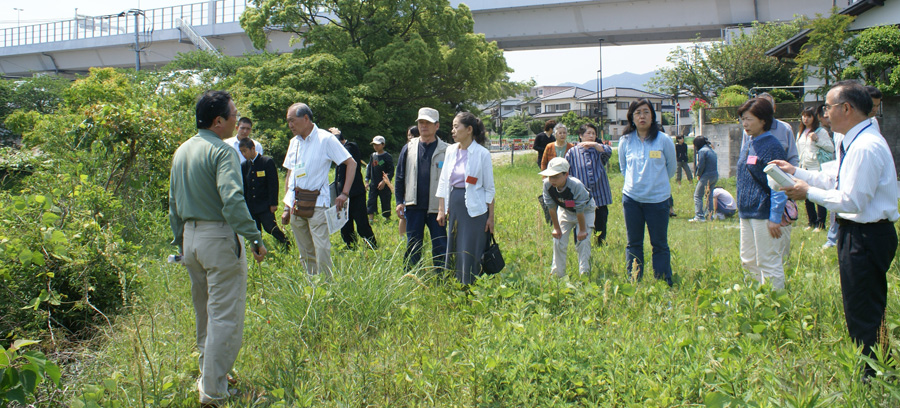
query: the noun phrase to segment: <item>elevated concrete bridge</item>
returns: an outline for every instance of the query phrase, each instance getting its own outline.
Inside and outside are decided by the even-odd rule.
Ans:
[[[605,45],[619,45],[682,42],[699,38],[709,40],[721,38],[727,28],[746,25],[752,22],[789,21],[797,12],[812,16],[816,13],[827,14],[836,0],[606,0],[586,1],[564,0],[462,0],[472,9],[476,30],[506,50],[519,50],[590,46],[597,46],[600,37]],[[239,24],[240,15],[248,7],[247,0],[211,0],[203,2],[148,10],[131,10],[117,14],[96,17],[82,16],[71,20],[0,29],[0,74],[7,77],[26,76],[38,72],[68,74],[84,72],[91,67],[134,67],[138,61],[142,68],[154,68],[168,63],[179,53],[198,49],[191,39],[201,37],[225,55],[237,56],[256,51]],[[288,52],[301,45],[290,43],[291,34],[272,29],[269,33],[268,52]],[[452,0],[456,7],[462,1]]]

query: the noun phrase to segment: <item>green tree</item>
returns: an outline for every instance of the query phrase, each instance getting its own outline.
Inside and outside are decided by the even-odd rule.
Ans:
[[[580,116],[574,111],[568,111],[556,121],[563,124],[567,127],[569,135],[575,135],[577,136],[579,128],[584,124],[592,124],[597,125],[596,120],[590,117],[586,117]]]
[[[447,0],[304,0],[289,2],[278,0],[254,0],[255,8],[248,9],[241,17],[241,24],[257,48],[265,47],[267,27],[276,26],[295,34],[306,47],[254,69],[248,67],[239,80],[241,96],[252,99],[248,107],[255,118],[272,122],[283,116],[289,102],[305,101],[310,103],[319,123],[342,127],[351,138],[365,139],[376,133],[386,135],[389,146],[401,146],[405,138],[405,129],[414,121],[418,107],[431,106],[442,112],[442,129],[449,129],[453,113],[460,110],[473,110],[475,103],[497,100],[514,92],[506,73],[511,71],[496,44],[473,32],[474,22],[469,8],[463,4],[453,9]],[[304,74],[313,75],[308,78],[298,78]]]
[[[900,71],[900,30],[895,26],[880,26],[869,28],[861,32],[851,43],[851,48],[854,61],[843,71],[843,78],[850,79],[863,79],[867,83],[877,87],[885,93],[891,95],[900,92],[900,88],[891,81],[892,70],[896,72]]]
[[[520,115],[517,115],[505,120],[502,125],[503,135],[507,137],[520,137],[529,135],[529,128],[525,120],[525,118]]]
[[[650,82],[651,89],[670,95],[677,90],[684,90],[697,98],[705,98],[730,85],[741,85],[746,87],[761,86],[776,86],[789,85],[791,80],[790,74],[793,63],[765,55],[766,51],[801,31],[804,20],[799,18],[789,23],[762,23],[754,22],[752,26],[733,37],[730,42],[702,43],[698,41],[691,47],[678,47],[669,54],[667,61],[672,64],[671,68],[662,68]]]
[[[849,42],[851,35],[847,30],[855,17],[837,13],[838,9],[834,8],[830,16],[824,17],[820,14],[816,14],[816,18],[808,22],[805,27],[810,30],[807,43],[803,45],[795,61],[797,65],[792,71],[794,78],[794,83],[804,82],[812,76],[823,79],[824,85],[815,92],[822,94],[829,89],[832,82],[842,77],[842,72],[846,65],[849,54]]]

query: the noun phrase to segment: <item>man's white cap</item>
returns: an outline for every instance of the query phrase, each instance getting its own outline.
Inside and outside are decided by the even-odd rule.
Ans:
[[[437,123],[439,120],[439,112],[435,109],[427,107],[424,107],[420,109],[419,108],[417,121],[420,120],[424,120],[428,121],[432,123]]]
[[[385,139],[383,136],[377,135],[379,136],[375,136],[370,144],[385,144]]]
[[[564,173],[569,171],[570,166],[566,159],[559,157],[555,157],[549,161],[547,168],[543,171],[538,174],[549,177],[557,174]]]

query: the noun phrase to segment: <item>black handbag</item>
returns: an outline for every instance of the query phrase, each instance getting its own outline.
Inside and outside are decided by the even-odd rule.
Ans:
[[[482,257],[482,275],[492,275],[500,272],[505,266],[505,262],[499,246],[496,241],[493,234],[490,234],[490,239],[486,249],[485,250]]]

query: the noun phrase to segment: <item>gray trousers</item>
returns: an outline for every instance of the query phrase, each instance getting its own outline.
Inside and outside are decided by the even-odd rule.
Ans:
[[[566,275],[566,257],[569,239],[569,234],[574,232],[577,239],[577,230],[578,225],[577,214],[568,212],[562,207],[558,207],[557,210],[558,219],[562,235],[559,239],[553,238],[553,256],[551,269],[551,273],[558,277],[562,277]],[[591,239],[593,232],[595,213],[595,209],[590,209],[584,213],[587,236],[584,240],[577,241],[576,247],[579,269],[579,273],[583,275],[590,272],[591,244]]]
[[[185,224],[183,245],[184,253],[184,263],[191,279],[191,294],[196,317],[196,334],[201,375],[198,386],[201,404],[228,397],[227,373],[232,369],[242,345],[248,266],[242,238],[238,237],[226,222],[189,221]]]
[[[682,169],[685,172],[689,181],[692,181],[693,177],[692,172],[688,164],[688,162],[684,162],[678,161],[676,167],[677,171],[676,182],[680,182],[682,178]]]
[[[459,282],[463,284],[470,284],[474,282],[476,276],[481,274],[481,261],[483,253],[486,247],[488,235],[485,231],[488,212],[475,217],[470,217],[465,204],[465,188],[451,188],[448,207],[449,212],[448,223],[448,247],[445,264],[448,268],[452,267]]]

